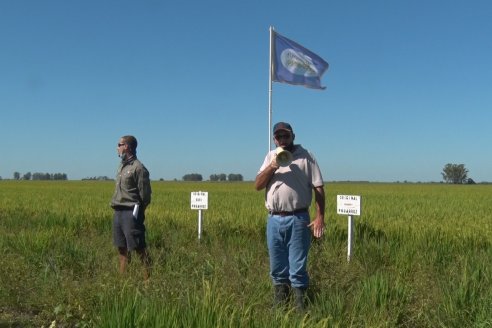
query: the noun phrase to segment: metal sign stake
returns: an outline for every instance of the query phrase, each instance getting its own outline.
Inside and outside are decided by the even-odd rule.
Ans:
[[[352,255],[354,235],[354,221],[352,215],[349,215],[348,218],[348,242],[347,257],[347,261],[350,262]]]
[[[202,210],[199,210],[198,213],[198,239],[201,240],[202,230],[202,222],[203,218],[202,214]]]

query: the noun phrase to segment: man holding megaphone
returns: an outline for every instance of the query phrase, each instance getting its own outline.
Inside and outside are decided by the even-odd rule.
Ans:
[[[265,197],[265,205],[268,211],[267,240],[270,262],[270,274],[274,287],[274,304],[278,306],[287,303],[291,286],[294,292],[296,308],[301,311],[305,310],[305,292],[309,283],[309,278],[307,270],[307,261],[311,240],[311,230],[315,238],[319,238],[323,235],[325,226],[324,221],[325,200],[324,185],[320,169],[313,155],[301,146],[294,144],[295,135],[290,123],[280,122],[273,127],[274,141],[278,149],[269,151],[256,177],[255,186],[258,191],[266,188]],[[316,212],[316,218],[311,222],[309,212],[313,191],[315,196]]]

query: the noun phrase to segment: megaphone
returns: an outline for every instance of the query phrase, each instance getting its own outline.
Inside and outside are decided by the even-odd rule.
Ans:
[[[276,149],[276,153],[277,155],[276,160],[277,164],[283,167],[285,167],[289,166],[292,162],[293,157],[291,152],[290,152],[286,150],[281,147],[277,147]]]

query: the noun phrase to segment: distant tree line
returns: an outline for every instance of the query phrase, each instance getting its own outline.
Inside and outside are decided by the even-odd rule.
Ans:
[[[22,175],[18,172],[14,172],[13,177],[14,180],[68,180],[67,174],[65,173],[40,173],[38,172],[34,173],[28,172],[21,176]]]
[[[227,175],[223,173],[219,174],[214,174],[210,175],[210,181],[226,181],[227,179]]]
[[[455,164],[449,163],[445,165],[441,174],[445,183],[460,184],[473,184],[477,183],[473,179],[468,177],[469,172],[466,168],[464,164]],[[13,180],[68,180],[67,173],[40,173],[38,172],[34,173],[28,172],[21,176],[20,172],[13,172]],[[232,181],[230,182],[239,181],[243,181],[243,176],[240,174],[235,174],[231,173],[227,175],[223,173],[215,174],[210,175],[210,181]],[[190,173],[192,174],[187,174],[182,177],[182,181],[203,181],[202,175],[197,173]],[[105,176],[100,176],[96,177],[90,177],[84,178],[81,180],[114,180]],[[406,179],[403,183],[407,183]]]
[[[230,182],[237,181],[243,181],[243,176],[240,174],[234,174],[232,173],[227,175],[223,173],[219,173],[221,174],[214,174],[210,175],[210,181],[232,181]],[[183,181],[203,181],[203,178],[201,174],[195,173],[190,173],[192,174],[187,174],[182,177]]]
[[[232,174],[232,173],[228,175],[228,181],[234,182],[235,181],[243,181],[243,176],[240,174]]]
[[[203,179],[202,175],[197,173],[190,173],[192,174],[187,174],[182,177],[183,181],[202,181]]]
[[[240,174],[235,174],[231,173],[227,175],[223,173],[219,174],[214,174],[210,175],[210,181],[232,181],[230,182],[237,181],[243,181],[243,176]]]
[[[109,181],[114,180],[106,176],[95,176],[93,177],[88,177],[82,178],[82,181],[88,180],[95,181],[93,180],[100,181]]]

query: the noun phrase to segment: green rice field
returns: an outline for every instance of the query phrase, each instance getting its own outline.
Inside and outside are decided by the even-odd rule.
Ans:
[[[292,308],[280,309],[272,307],[273,291],[269,277],[268,256],[265,239],[266,213],[262,192],[256,192],[252,182],[230,183],[152,182],[153,199],[146,213],[147,240],[153,263],[150,281],[142,282],[142,267],[136,257],[125,275],[118,274],[117,254],[111,240],[112,210],[109,205],[115,182],[79,181],[0,181],[0,327],[301,327],[492,327],[492,185],[333,183],[325,185],[327,204],[325,237],[313,242],[308,263],[311,280],[308,312],[299,314]],[[356,217],[354,253],[351,261],[347,263],[347,217],[336,214],[336,194],[362,196],[362,216]],[[197,225],[198,211],[189,209],[191,191],[208,191],[210,208],[204,212],[202,239],[198,240]]]

